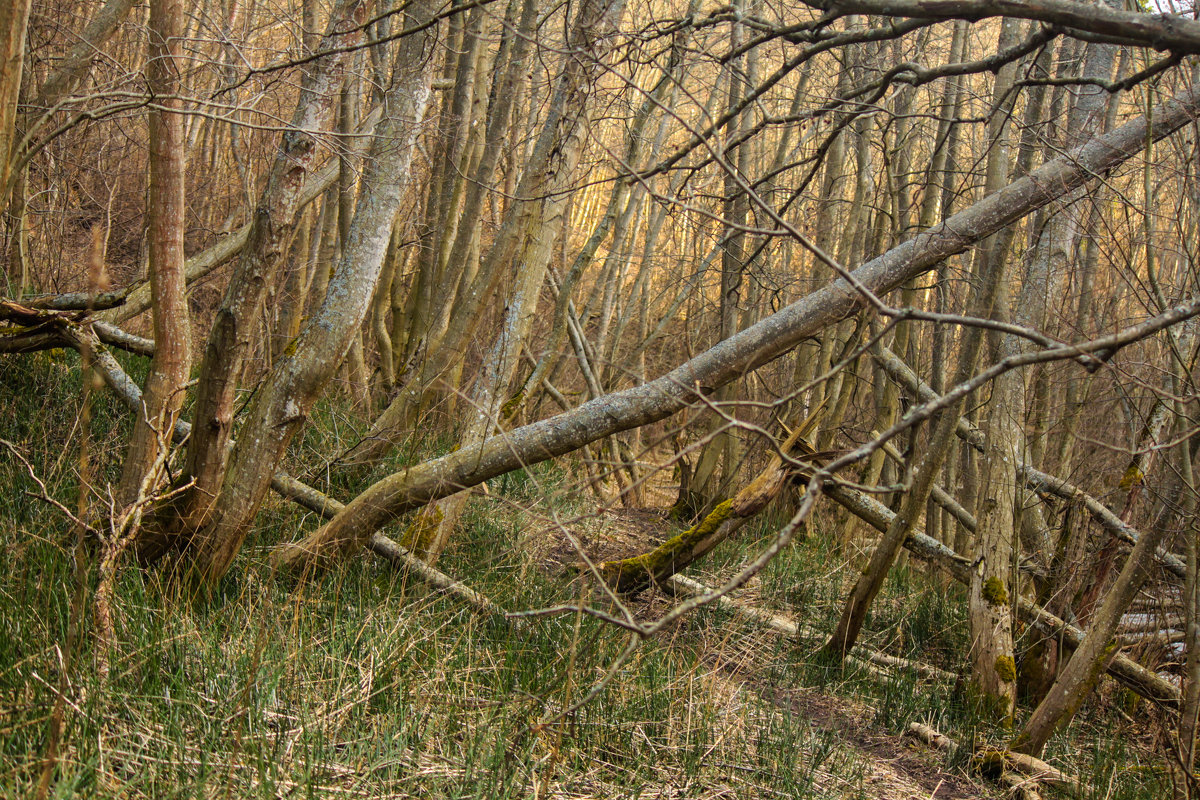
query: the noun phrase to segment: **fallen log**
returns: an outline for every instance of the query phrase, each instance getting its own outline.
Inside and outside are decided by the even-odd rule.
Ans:
[[[994,776],[1002,775],[1011,768],[1037,782],[1078,797],[1086,795],[1086,787],[1076,778],[1037,758],[1021,753],[1004,750],[991,749],[981,751],[974,756],[973,761],[976,767],[985,775]]]
[[[931,748],[937,750],[951,754],[956,748],[953,741],[930,726],[919,722],[911,722],[906,729],[905,734],[917,739]]]
[[[154,352],[154,341],[132,334],[113,324],[97,320],[87,320],[87,310],[67,311],[41,308],[33,305],[24,305],[8,299],[0,299],[0,320],[17,324],[15,328],[0,335],[0,353],[20,354],[58,348],[75,346],[63,329],[68,326],[89,324],[100,342],[143,356],[152,356]]]
[[[803,458],[807,460],[821,458],[805,440],[819,422],[826,401],[822,401],[779,447],[760,474],[739,491],[733,499],[720,503],[699,523],[648,552],[634,557],[604,562],[598,566],[601,576],[613,591],[625,593],[636,592],[654,585],[662,585],[666,580],[705,555],[744,526],[749,520],[761,512],[780,492],[790,479],[795,469],[783,459]]]
[[[1010,797],[1020,800],[1042,800],[1040,779],[1041,775],[1020,774],[1007,769],[1008,762],[1002,758],[997,761],[995,757],[1000,751],[987,750],[984,754],[988,760],[981,762],[979,754],[974,757],[973,761],[977,769],[991,779],[1008,788]],[[933,749],[948,754],[954,753],[958,748],[953,741],[930,726],[919,722],[911,722],[904,733]]]
[[[770,629],[789,637],[802,636],[813,639],[822,638],[824,634],[808,625],[800,624],[773,612],[753,607],[724,595],[715,599],[715,605],[719,608],[751,622],[761,624]],[[955,674],[927,664],[893,656],[859,645],[850,660],[892,670],[909,671],[924,679],[952,682],[958,679]],[[667,580],[666,587],[671,591],[697,597],[713,594],[713,589],[693,579],[680,575],[674,575]]]

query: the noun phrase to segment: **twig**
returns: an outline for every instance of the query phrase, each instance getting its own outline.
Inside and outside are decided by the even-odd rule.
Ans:
[[[62,503],[50,495],[44,483],[37,475],[32,465],[19,449],[13,443],[0,437],[0,443],[7,447],[25,467],[30,477],[40,488],[40,492],[25,491],[26,495],[50,504],[56,508],[77,526],[94,535],[98,535],[100,531],[83,521],[73,512]]]

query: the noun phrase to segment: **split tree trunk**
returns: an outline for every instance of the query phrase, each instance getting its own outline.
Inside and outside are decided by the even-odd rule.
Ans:
[[[361,195],[344,250],[320,308],[297,337],[294,354],[281,360],[258,388],[232,450],[210,513],[191,538],[188,567],[198,579],[211,583],[222,576],[240,548],[286,448],[347,353],[366,316],[383,261],[431,88],[431,51],[438,29],[434,25],[399,42],[391,87],[387,90],[382,118],[374,136],[363,173]],[[432,17],[431,3],[419,2],[409,7],[406,25],[420,25]]]
[[[335,90],[342,77],[339,56],[319,60],[306,77],[289,133],[285,134],[249,229],[247,241],[211,328],[200,369],[194,415],[194,430],[188,446],[185,474],[195,483],[185,499],[184,526],[196,530],[205,526],[225,476],[233,429],[233,417],[237,391],[253,344],[263,300],[268,290],[275,285],[282,255],[295,224],[295,218],[305,180],[317,155],[317,140],[307,131],[318,131],[328,126]],[[138,549],[141,559],[151,561],[162,555],[181,532],[174,520],[147,525]],[[323,44],[332,47],[343,42],[342,32],[350,26],[363,0],[343,0],[334,9]],[[156,342],[170,342],[156,335]]]

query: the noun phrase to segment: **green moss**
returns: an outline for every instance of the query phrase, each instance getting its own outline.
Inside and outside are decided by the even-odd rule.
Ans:
[[[1017,676],[1015,664],[1013,657],[1008,655],[1002,655],[997,657],[994,664],[994,668],[998,677],[1003,681],[1007,683],[1011,683],[1015,681]]]
[[[1003,581],[995,575],[985,580],[981,592],[983,599],[993,606],[1001,606],[1008,604],[1008,596]]]
[[[1136,464],[1131,464],[1123,475],[1119,483],[1119,488],[1123,490],[1128,490],[1142,483],[1144,479],[1143,473]]]
[[[670,539],[650,552],[623,560],[606,562],[601,565],[601,573],[608,584],[618,591],[625,592],[638,591],[657,581],[667,578],[681,566],[690,562],[692,553],[697,545],[716,531],[732,514],[732,501],[726,500],[719,504],[701,522],[684,532]]]
[[[419,512],[404,532],[401,543],[404,547],[417,554],[427,553],[434,542],[438,532],[438,528],[444,517],[443,513],[437,504],[431,504]]]
[[[500,413],[501,419],[507,420],[513,416],[520,407],[524,400],[525,394],[524,389],[512,397],[501,406]]]

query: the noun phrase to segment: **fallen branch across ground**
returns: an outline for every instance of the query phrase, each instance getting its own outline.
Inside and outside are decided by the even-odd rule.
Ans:
[[[953,741],[930,726],[922,723],[911,722],[905,732],[907,736],[912,736],[933,749],[949,753],[954,751],[956,747]]]
[[[999,777],[1012,769],[1038,783],[1042,783],[1055,789],[1077,797],[1088,796],[1086,789],[1080,781],[1045,762],[1029,755],[1003,750],[982,750],[974,756],[973,762],[982,773],[990,777]]]
[[[983,775],[1008,787],[1013,795],[1024,800],[1041,800],[1042,796],[1040,791],[1042,784],[1077,797],[1088,795],[1086,788],[1077,778],[1069,775],[1041,760],[1027,755],[998,749],[985,749],[976,753],[972,759],[973,766]],[[922,723],[911,722],[904,734],[916,739],[931,748],[946,753],[952,753],[959,748],[953,741],[930,726]]]
[[[483,595],[433,567],[426,564],[388,537],[377,532],[369,540],[367,546],[371,551],[403,567],[426,583],[455,596],[486,614],[509,620],[504,609]],[[126,407],[135,413],[141,404],[141,390],[109,353],[103,349],[90,331],[82,327],[75,327],[69,342],[76,346],[88,338],[94,354],[94,367]],[[273,476],[271,486],[276,493],[327,519],[332,518],[344,508],[344,504],[280,471]],[[191,432],[191,423],[181,420],[176,423],[173,435],[174,441],[183,441]]]
[[[1054,495],[1068,501],[1080,501],[1095,521],[1115,538],[1129,545],[1135,545],[1142,535],[1096,498],[1066,480],[1047,474],[1027,464],[1020,464],[1017,471],[1032,491]],[[900,357],[886,348],[880,347],[872,351],[872,355],[888,374],[921,402],[928,402],[939,397]],[[1155,557],[1168,572],[1186,581],[1187,571],[1183,560],[1160,547]],[[965,419],[959,418],[957,430],[958,436],[976,449],[982,449],[984,434]]]
[[[1107,672],[1121,684],[1148,700],[1172,708],[1179,708],[1182,698],[1178,688],[1155,673],[1119,652],[1108,665]],[[942,566],[958,581],[969,585],[971,564],[969,560],[921,531],[915,529],[903,546],[919,558]],[[829,486],[825,493],[855,515],[880,531],[886,531],[895,512],[862,492],[843,486]],[[1018,598],[1016,611],[1031,624],[1046,634],[1059,639],[1062,644],[1073,651],[1085,637],[1083,632],[1025,598]]]
[[[714,601],[717,607],[748,621],[761,624],[770,629],[790,637],[803,636],[815,639],[823,638],[823,634],[810,626],[796,623],[774,612],[755,608],[727,596],[721,596]],[[910,671],[922,678],[932,680],[954,681],[958,678],[954,673],[926,664],[889,655],[860,645],[851,660],[893,670]],[[713,595],[713,589],[693,579],[680,575],[674,575],[667,581],[667,589],[695,597]]]

